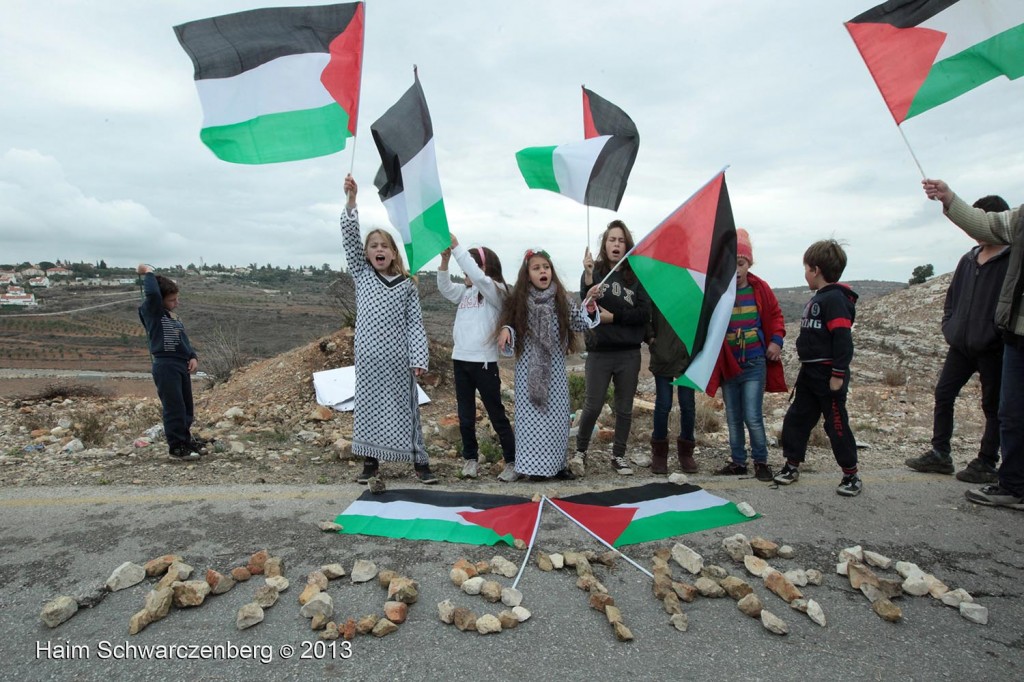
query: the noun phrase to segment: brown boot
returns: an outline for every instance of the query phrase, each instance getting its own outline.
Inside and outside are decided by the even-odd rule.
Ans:
[[[695,442],[678,438],[677,440],[678,458],[681,470],[685,473],[690,474],[698,472],[699,468],[693,456],[695,446]]]
[[[652,474],[667,475],[668,471],[667,462],[669,445],[667,439],[655,439],[652,437],[650,441],[651,445],[651,463],[650,468]]]

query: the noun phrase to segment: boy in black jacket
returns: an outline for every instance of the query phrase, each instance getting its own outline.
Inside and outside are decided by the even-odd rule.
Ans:
[[[773,480],[780,485],[788,485],[799,480],[799,465],[804,461],[809,436],[821,416],[835,457],[843,472],[843,478],[836,490],[840,496],[856,496],[862,491],[862,483],[858,475],[856,442],[850,429],[846,406],[853,347],[851,331],[855,316],[856,293],[838,281],[846,267],[847,257],[841,245],[836,240],[822,240],[811,245],[804,254],[805,278],[810,289],[816,292],[804,309],[796,345],[801,366],[795,385],[795,396],[784,419],[781,440],[786,463]]]
[[[978,456],[967,464],[966,468],[956,474],[957,479],[972,483],[996,483],[1000,444],[999,402],[1004,344],[1002,335],[995,322],[995,312],[1000,292],[1009,265],[1009,247],[979,241],[979,245],[964,255],[959,262],[946,294],[942,322],[942,331],[949,348],[934,391],[934,414],[931,446],[921,456],[904,460],[907,466],[917,471],[950,474],[954,473],[950,442],[954,426],[954,406],[960,391],[975,373],[979,375],[985,424]],[[989,212],[1001,212],[1009,210],[1007,202],[999,196],[992,195],[980,198],[973,206]]]
[[[144,279],[144,302],[139,308],[139,316],[146,330],[153,362],[152,374],[162,406],[164,431],[172,461],[193,461],[199,459],[202,444],[191,437],[190,430],[194,415],[192,388],[190,374],[196,372],[198,360],[180,320],[172,314],[178,303],[178,287],[171,279],[155,274],[151,266],[141,263],[136,270]]]

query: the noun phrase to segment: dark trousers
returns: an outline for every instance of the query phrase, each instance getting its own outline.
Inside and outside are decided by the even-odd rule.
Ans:
[[[834,456],[840,467],[845,470],[855,470],[857,466],[857,452],[855,438],[850,428],[846,406],[849,382],[848,375],[839,391],[831,392],[829,385],[832,370],[828,365],[813,364],[801,366],[795,386],[795,396],[784,418],[781,440],[785,459],[799,464],[805,460],[807,444],[811,432],[818,422],[819,418],[824,417],[824,428],[829,438]]]
[[[638,377],[641,365],[641,352],[639,348],[617,351],[593,351],[588,353],[585,366],[585,398],[576,439],[577,451],[587,452],[592,433],[603,406],[609,384],[614,383],[613,401],[616,419],[614,432],[613,457],[624,457],[631,428],[633,403],[638,383]]]
[[[1001,399],[999,409],[1000,431],[1003,460],[999,470],[999,482],[1001,487],[1018,496],[1024,496],[1024,345],[1015,345],[1007,344],[1004,349],[1002,369]]]
[[[188,447],[191,440],[190,429],[194,416],[194,409],[191,378],[188,371],[187,362],[180,359],[157,358],[153,360],[152,373],[158,396],[161,401],[164,431],[168,446],[172,451],[180,447]]]
[[[478,392],[500,442],[505,462],[512,462],[515,458],[515,445],[514,434],[501,399],[501,385],[497,362],[484,363],[453,360],[455,390],[457,402],[457,410],[463,447],[463,458],[468,459],[478,459],[478,442],[476,434],[476,393]]]
[[[1003,357],[1002,349],[980,355],[969,355],[951,347],[948,351],[934,391],[934,413],[932,446],[935,452],[948,457],[951,453],[950,441],[954,425],[954,407],[957,396],[976,371],[979,375],[982,391],[982,408],[986,420],[978,457],[995,468],[999,457],[999,402]]]

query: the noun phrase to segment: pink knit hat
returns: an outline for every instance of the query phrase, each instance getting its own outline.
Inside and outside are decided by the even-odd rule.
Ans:
[[[752,251],[752,247],[749,234],[744,228],[736,228],[737,248],[737,257],[745,257],[752,265],[754,261]]]

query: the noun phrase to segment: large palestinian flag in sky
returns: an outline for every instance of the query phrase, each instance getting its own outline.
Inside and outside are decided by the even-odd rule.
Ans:
[[[344,149],[347,138],[356,134],[363,44],[363,2],[333,5],[258,9],[190,22],[174,27],[178,40],[193,61],[194,76],[203,110],[202,140],[219,159],[236,163],[260,164],[295,160],[327,155]]]
[[[617,210],[621,201],[638,151],[639,137],[635,124],[623,110],[591,91],[583,87],[583,108],[584,140],[555,146],[525,148],[516,153],[516,159],[521,173],[529,188],[544,189],[565,195],[584,205]]]
[[[417,76],[414,76],[414,85],[371,126],[371,132],[381,158],[382,165],[375,179],[375,185],[387,211],[390,221],[402,237],[410,269],[414,273],[449,246],[451,242],[437,166],[432,124],[424,94]]]
[[[628,257],[631,266],[656,305],[690,352],[691,362],[685,373],[674,383],[705,391],[719,354],[735,301],[736,249],[736,230],[723,171],[716,176],[637,244]]]
[[[1024,0],[890,0],[865,12],[845,24],[897,124],[951,100],[999,76],[1015,79],[1024,74]]]
[[[390,491],[377,495],[366,491],[336,518],[344,534],[358,534],[418,540],[431,540],[491,546],[501,541],[511,546],[515,540],[530,541],[541,503],[524,497],[415,489]],[[609,544],[616,547],[656,540],[749,520],[729,501],[710,494],[697,486],[654,483],[638,487],[584,494],[551,500],[553,504]]]

